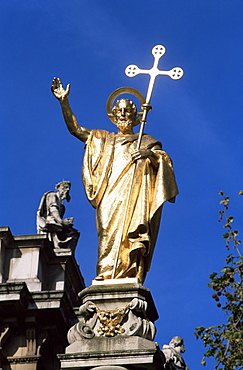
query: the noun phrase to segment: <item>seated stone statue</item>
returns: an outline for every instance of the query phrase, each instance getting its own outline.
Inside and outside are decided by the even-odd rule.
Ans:
[[[176,337],[173,337],[169,344],[170,345],[163,345],[162,351],[165,356],[166,361],[165,366],[164,364],[166,370],[189,370],[189,369],[186,365],[184,360],[181,354],[185,352],[184,342],[182,338],[178,336],[174,336]]]
[[[48,233],[49,239],[53,242],[54,248],[70,248],[73,252],[78,242],[80,232],[73,228],[73,218],[67,218],[63,219],[65,211],[65,207],[63,203],[65,198],[69,203],[70,197],[69,193],[71,185],[70,181],[62,181],[56,185],[56,191],[50,191],[46,193],[42,196],[40,204],[37,213],[37,230],[38,234]]]

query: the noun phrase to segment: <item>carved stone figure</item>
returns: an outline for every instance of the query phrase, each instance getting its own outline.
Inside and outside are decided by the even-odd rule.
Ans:
[[[103,130],[88,129],[79,125],[70,107],[68,100],[70,85],[64,89],[60,80],[55,78],[52,87],[53,94],[59,100],[67,127],[70,133],[85,143],[86,148],[84,157],[82,175],[87,198],[96,210],[97,229],[99,242],[98,250],[97,279],[101,280],[105,279],[135,277],[142,283],[150,266],[158,231],[162,207],[165,201],[174,202],[178,192],[171,161],[169,157],[162,149],[161,143],[149,135],[143,133],[140,149],[137,149],[138,134],[133,132],[133,127],[138,123],[137,110],[135,104],[127,99],[118,100],[112,110],[113,120],[119,130],[117,134]],[[130,191],[133,170],[134,172],[134,180]]]
[[[185,352],[184,342],[182,338],[178,336],[174,336],[176,337],[173,337],[169,344],[170,345],[163,345],[162,351],[165,356],[166,360],[165,367],[166,370],[189,370],[189,369],[186,365],[184,360],[181,354]]]
[[[37,213],[37,232],[40,234],[44,233],[48,233],[50,238],[53,242],[55,248],[70,248],[73,252],[79,239],[80,232],[73,228],[73,218],[67,218],[63,219],[65,211],[65,207],[63,201],[66,199],[69,203],[70,199],[70,195],[69,195],[71,184],[69,181],[62,181],[56,185],[56,191],[50,191],[46,193],[42,196],[40,204]]]

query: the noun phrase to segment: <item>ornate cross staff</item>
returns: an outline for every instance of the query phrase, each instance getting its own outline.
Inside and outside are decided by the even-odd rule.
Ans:
[[[149,110],[151,110],[150,102],[152,95],[155,80],[158,75],[166,75],[175,80],[180,79],[183,75],[183,70],[179,67],[175,67],[168,71],[163,71],[158,69],[158,64],[161,57],[165,54],[166,50],[164,46],[160,45],[156,45],[152,50],[152,53],[154,57],[154,63],[152,68],[148,70],[144,69],[141,69],[135,65],[129,65],[125,70],[125,74],[129,77],[133,77],[139,74],[150,74],[150,80],[147,93],[146,98],[145,104],[143,104],[143,114],[141,119],[141,123],[139,135],[137,145],[137,150],[139,150],[141,144],[144,127]],[[124,214],[123,224],[121,226],[120,241],[119,245],[118,245],[111,278],[114,279],[120,250],[121,244],[123,240],[123,235],[128,208],[132,190],[136,166],[136,162],[133,169],[129,192],[127,197],[126,206]]]
[[[144,107],[143,115],[141,120],[140,135],[139,133],[138,145],[137,149],[139,149],[141,142],[143,132],[145,123],[146,123],[146,119],[148,112],[151,108],[150,106],[150,102],[153,90],[155,80],[158,75],[166,75],[170,77],[175,80],[180,79],[183,75],[183,70],[179,67],[175,67],[168,71],[163,71],[158,69],[158,64],[161,57],[165,54],[166,50],[164,46],[160,45],[156,45],[152,50],[152,54],[154,57],[154,63],[153,67],[149,70],[139,68],[135,65],[129,65],[125,70],[125,74],[129,77],[133,77],[139,74],[150,74],[150,80],[147,93],[146,100]]]
[[[129,65],[125,70],[125,74],[129,77],[133,77],[139,74],[149,74],[150,76],[150,81],[147,93],[146,99],[146,103],[150,104],[149,103],[151,98],[153,87],[155,80],[155,78],[159,75],[166,75],[170,77],[175,80],[180,79],[183,75],[183,70],[179,67],[175,67],[172,69],[168,71],[162,71],[158,69],[158,67],[159,59],[164,55],[166,51],[165,47],[161,45],[156,45],[152,50],[152,54],[154,57],[154,64],[152,68],[150,70],[140,69],[135,65]]]

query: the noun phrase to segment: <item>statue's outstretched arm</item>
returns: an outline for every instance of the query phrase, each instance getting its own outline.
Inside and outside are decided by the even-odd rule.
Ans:
[[[53,94],[59,101],[61,105],[62,110],[65,122],[70,133],[76,137],[84,142],[88,139],[91,130],[80,126],[79,125],[74,114],[71,109],[68,99],[68,97],[70,89],[70,84],[68,84],[66,89],[64,89],[61,80],[58,78],[54,78],[53,81],[52,85],[51,90]]]

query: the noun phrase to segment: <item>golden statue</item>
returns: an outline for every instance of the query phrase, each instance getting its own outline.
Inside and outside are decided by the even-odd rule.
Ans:
[[[96,210],[97,229],[99,244],[98,249],[97,280],[117,278],[138,278],[139,282],[143,283],[150,265],[158,232],[162,207],[165,201],[174,202],[178,191],[170,158],[162,149],[161,143],[149,135],[143,133],[139,140],[139,134],[134,133],[133,128],[139,121],[135,104],[129,99],[118,99],[108,113],[110,119],[114,122],[118,129],[118,134],[104,130],[88,129],[79,125],[70,107],[68,100],[70,85],[64,89],[60,79],[54,78],[52,88],[53,94],[60,102],[65,122],[70,133],[85,143],[86,148],[84,156],[82,174],[84,186],[88,200]],[[152,107],[145,103],[141,107],[142,111],[148,110]]]

